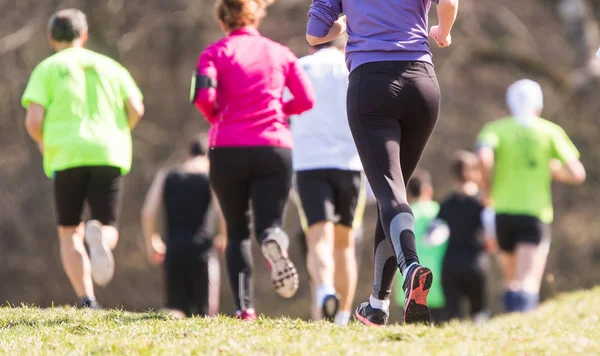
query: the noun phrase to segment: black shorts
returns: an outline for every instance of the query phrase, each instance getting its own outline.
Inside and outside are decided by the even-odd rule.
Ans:
[[[544,223],[536,217],[524,215],[496,214],[496,229],[498,244],[501,250],[507,252],[513,252],[518,243],[528,243],[538,245],[543,241],[550,239],[551,235],[550,226]]]
[[[361,224],[366,202],[365,180],[362,172],[336,169],[317,169],[296,172],[295,183],[295,190],[297,194],[297,203],[303,229],[306,231],[313,224],[324,221],[329,221],[349,227],[357,228]]]
[[[168,248],[164,264],[166,283],[166,307],[170,309],[178,310],[186,314],[186,316],[204,316],[209,315],[211,298],[211,284],[215,284],[214,268],[218,268],[218,259],[216,267],[214,265],[216,257],[211,248],[208,249],[204,248],[190,247],[188,248],[179,248],[175,250]]]
[[[84,202],[88,204],[92,220],[97,220],[104,225],[116,225],[116,221],[120,198],[121,178],[121,169],[117,167],[105,166],[87,166],[83,167],[77,167],[55,172],[54,179],[54,189],[58,226],[77,226],[81,222]]]

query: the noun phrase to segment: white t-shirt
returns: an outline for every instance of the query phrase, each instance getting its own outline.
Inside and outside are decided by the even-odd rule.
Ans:
[[[334,48],[325,48],[311,55],[299,59],[299,63],[305,70],[313,85],[316,95],[316,103],[313,109],[300,115],[291,117],[291,129],[294,141],[293,158],[294,171],[320,169],[338,169],[356,171],[362,171],[362,166],[349,127],[346,111],[346,94],[348,86],[348,71],[346,66],[344,53]]]

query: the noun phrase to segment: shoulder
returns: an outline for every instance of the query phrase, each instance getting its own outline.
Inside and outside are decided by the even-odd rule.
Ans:
[[[260,41],[264,42],[271,50],[291,62],[297,62],[298,58],[292,51],[290,48],[281,43],[275,41],[267,37],[260,36]]]
[[[539,118],[537,122],[538,125],[540,129],[541,129],[545,132],[551,135],[562,134],[564,134],[564,131],[562,127],[555,123],[551,121],[541,118]]]
[[[201,53],[199,57],[201,58],[204,57],[213,57],[217,56],[221,53],[222,53],[228,48],[230,44],[227,37],[212,43],[207,46]]]

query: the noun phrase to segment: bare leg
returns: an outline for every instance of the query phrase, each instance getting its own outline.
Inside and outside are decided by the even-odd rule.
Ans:
[[[319,303],[321,302],[317,296],[318,290],[320,286],[331,286],[333,289],[334,281],[334,264],[333,257],[334,235],[334,225],[332,222],[324,221],[313,224],[309,228],[306,235],[308,248],[307,259],[308,270],[311,278],[311,283],[314,288],[313,293],[315,296],[313,300],[313,317],[318,315],[317,321],[321,319],[320,307]],[[315,309],[320,312],[315,313]]]
[[[219,259],[214,251],[210,255],[208,264],[209,284],[209,310],[208,314],[211,316],[219,315],[219,301],[220,293],[221,279]]]
[[[334,258],[335,269],[334,280],[335,288],[340,297],[340,311],[346,312],[350,312],[353,304],[357,282],[358,275],[355,248],[355,239],[354,232],[352,228],[336,224],[335,229]]]
[[[504,289],[514,291],[519,290],[520,286],[519,282],[516,276],[516,254],[514,253],[501,252],[499,259],[503,273],[504,279]]]
[[[91,267],[89,258],[84,245],[84,240],[83,225],[70,227],[59,226],[58,231],[60,242],[61,260],[65,271],[71,283],[76,294],[80,298],[86,297],[95,298],[91,273]]]
[[[521,290],[530,294],[538,294],[540,289],[541,281],[545,267],[548,251],[547,247],[541,245],[529,244],[518,244],[516,250],[516,257],[517,261],[516,268],[516,278],[519,284]]]

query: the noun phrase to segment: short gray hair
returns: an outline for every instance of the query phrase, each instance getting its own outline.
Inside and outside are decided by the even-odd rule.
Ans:
[[[53,14],[48,23],[48,31],[52,39],[58,42],[62,42],[69,43],[80,37],[88,28],[88,25],[86,15],[81,11],[77,9],[64,9]]]

